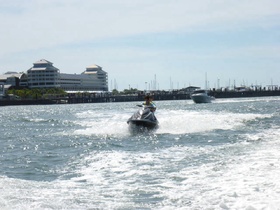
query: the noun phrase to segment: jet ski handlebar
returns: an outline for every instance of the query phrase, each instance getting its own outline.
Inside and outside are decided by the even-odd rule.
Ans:
[[[139,105],[135,105],[139,107],[150,108],[156,108],[151,105],[143,105],[137,104]]]

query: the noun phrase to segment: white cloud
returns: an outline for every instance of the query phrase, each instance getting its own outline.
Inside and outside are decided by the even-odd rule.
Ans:
[[[125,36],[139,34],[163,32],[170,31],[207,30],[226,25],[228,27],[240,27],[244,22],[257,21],[267,16],[280,15],[279,1],[271,0],[266,0],[256,1],[250,0],[242,1],[230,0],[226,1],[218,0],[200,0],[196,1],[180,0],[175,1],[159,0],[154,1],[126,0],[119,1],[111,0],[80,1],[74,0],[42,0],[38,1],[34,0],[29,1],[2,1],[1,6],[0,15],[2,32],[0,36],[0,44],[2,49],[0,55],[7,53],[47,47],[54,47],[66,43],[76,43],[83,41]]]
[[[0,25],[1,29],[0,38],[0,57],[1,64],[0,71],[15,70],[23,71],[31,67],[32,63],[42,58],[49,60],[64,73],[78,73],[82,71],[93,62],[103,67],[109,74],[110,79],[121,81],[124,87],[128,87],[126,75],[130,73],[136,74],[140,71],[144,71],[144,75],[138,75],[135,81],[129,81],[130,85],[140,83],[147,80],[145,74],[157,74],[159,81],[163,81],[160,86],[164,88],[169,87],[170,75],[181,84],[191,82],[204,75],[205,71],[219,67],[223,70],[222,61],[229,58],[238,59],[242,58],[249,59],[253,64],[253,59],[269,58],[274,59],[279,57],[279,43],[264,43],[254,46],[256,42],[251,45],[233,47],[229,49],[205,49],[185,51],[177,45],[170,48],[154,49],[136,48],[132,46],[118,44],[111,47],[102,45],[107,41],[129,37],[132,44],[134,36],[138,38],[143,35],[157,38],[154,34],[160,33],[169,34],[184,34],[188,33],[203,34],[209,31],[243,31],[249,28],[260,28],[279,27],[280,11],[280,2],[276,0],[195,0],[152,0],[94,0],[90,1],[68,0],[31,0],[27,1],[17,0],[8,1],[0,0]],[[92,46],[86,48],[82,47],[93,42]],[[274,73],[278,64],[277,62],[274,67]],[[176,67],[171,67],[172,66],[176,60]],[[212,74],[219,75],[219,71]],[[178,74],[177,78],[171,74]],[[203,84],[204,78],[200,78]],[[225,66],[230,70],[233,68]],[[168,87],[163,87],[163,83]]]

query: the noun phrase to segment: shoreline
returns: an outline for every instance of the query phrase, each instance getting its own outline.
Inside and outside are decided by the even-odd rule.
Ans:
[[[15,100],[9,99],[0,100],[0,106],[28,105],[40,105],[63,104],[68,104],[91,103],[105,103],[122,102],[143,101],[144,96],[143,94],[127,95],[111,95],[103,94],[105,95],[90,97],[92,96],[76,96],[70,95],[67,97],[62,98],[44,99],[19,99]],[[266,91],[244,91],[240,92],[230,91],[209,91],[209,95],[213,96],[217,99],[222,98],[234,98],[257,97],[263,97],[276,96],[280,96],[280,90],[268,90]],[[155,92],[152,95],[155,101],[168,100],[190,100],[190,93],[181,93],[173,92],[164,94]]]

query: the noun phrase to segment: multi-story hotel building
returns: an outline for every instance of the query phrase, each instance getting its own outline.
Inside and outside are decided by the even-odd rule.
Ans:
[[[86,70],[80,74],[79,75],[75,74],[69,74],[61,73],[60,76],[60,87],[67,91],[79,91],[81,90],[86,91],[108,91],[108,83],[107,72],[103,71],[101,67],[97,65],[93,65],[91,66],[86,68]]]
[[[103,71],[101,67],[97,65],[93,65],[89,67],[87,67],[85,71],[80,74],[72,74],[60,73],[59,69],[52,65],[54,64],[44,59],[41,59],[32,65],[34,66],[27,71],[28,85],[31,88],[53,88],[58,87],[63,89],[66,91],[108,91],[108,81],[107,72]]]
[[[28,83],[28,87],[33,88],[51,88],[60,87],[60,72],[58,68],[54,67],[52,63],[44,59],[42,59],[38,61],[34,63],[33,62],[33,67],[27,70]]]

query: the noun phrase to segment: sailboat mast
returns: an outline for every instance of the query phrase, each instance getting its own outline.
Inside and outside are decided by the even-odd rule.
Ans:
[[[208,87],[208,85],[207,82],[208,84],[207,79],[207,71],[205,74],[205,88],[207,91]]]

